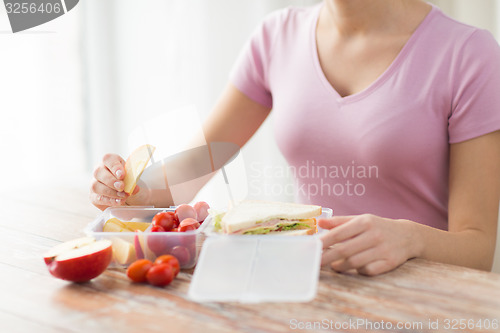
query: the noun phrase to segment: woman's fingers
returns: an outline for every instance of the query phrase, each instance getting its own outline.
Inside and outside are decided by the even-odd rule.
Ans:
[[[348,271],[352,269],[359,269],[375,261],[379,261],[379,257],[378,248],[370,247],[355,254],[346,258],[341,259],[331,263],[331,268],[338,272],[344,272]]]
[[[326,233],[321,234],[320,238],[323,243],[323,248],[327,248],[337,243],[339,243],[351,238],[352,238],[366,230],[367,225],[364,221],[363,216],[350,217],[346,216],[347,217],[337,217],[329,219],[330,225],[335,224],[335,226]]]
[[[124,167],[125,161],[119,155],[113,154],[106,154],[103,158],[103,163],[106,168],[117,178],[115,179],[122,180],[125,176],[125,171]]]
[[[346,272],[355,269],[358,273],[371,276],[387,272],[399,266],[412,256],[411,245],[412,224],[401,220],[396,221],[379,217],[369,214],[352,217],[342,217],[337,220],[331,219],[320,222],[332,228],[320,236],[323,243],[322,265],[329,264],[335,271]]]
[[[365,252],[370,249],[376,246],[376,241],[365,233],[358,236],[332,246],[323,251],[321,264],[324,265],[334,262],[342,261],[340,262],[348,261],[341,266],[350,269],[360,267],[368,263]],[[348,269],[342,269],[343,272]]]
[[[123,180],[125,176],[124,161],[119,155],[113,154],[108,154],[103,157],[102,164],[97,167],[94,172],[94,180],[91,185],[90,192],[90,199],[93,204],[100,209],[104,209],[107,207],[121,205],[125,204],[125,199],[129,196],[123,191],[125,186]]]
[[[372,262],[371,262],[364,266],[357,269],[358,273],[369,276],[373,276],[388,272],[389,271],[397,267],[386,260],[377,260]]]
[[[92,192],[96,193],[96,194],[105,196],[110,198],[117,199],[124,199],[128,196],[123,192],[119,192],[98,181],[99,180],[94,180],[91,186],[91,188]]]
[[[125,203],[125,199],[121,199],[109,197],[104,195],[98,194],[94,192],[91,192],[90,197],[91,202],[97,207],[102,210],[110,206],[117,206],[124,205]]]
[[[332,229],[347,222],[356,216],[335,216],[337,217],[325,218],[321,218],[317,220],[317,222],[318,226],[324,229]]]
[[[95,180],[107,186],[108,188],[113,189],[120,192],[123,191],[124,187],[124,183],[123,181],[118,179],[102,164],[95,170],[94,175]]]

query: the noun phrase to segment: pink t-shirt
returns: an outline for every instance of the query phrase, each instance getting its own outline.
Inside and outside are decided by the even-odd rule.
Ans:
[[[343,98],[330,85],[320,67],[315,42],[315,29],[321,5],[308,8],[286,8],[267,17],[254,34],[243,51],[231,75],[231,82],[248,97],[273,109],[275,138],[297,181],[297,201],[317,204],[334,209],[336,215],[371,213],[384,217],[408,219],[444,230],[448,228],[448,181],[450,144],[467,140],[500,129],[500,47],[489,32],[460,23],[445,15],[435,6],[417,29],[394,61],[380,77],[363,91]]]

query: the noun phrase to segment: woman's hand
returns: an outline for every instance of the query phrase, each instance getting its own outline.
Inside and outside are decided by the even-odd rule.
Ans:
[[[102,210],[111,206],[119,206],[124,205],[129,195],[124,192],[124,184],[123,180],[125,176],[125,170],[124,166],[125,162],[119,155],[113,154],[106,154],[103,158],[102,162],[94,171],[94,178],[91,184],[90,191],[90,200],[96,207]],[[136,194],[140,189],[136,186],[133,194]]]
[[[318,224],[322,229],[330,229],[320,236],[323,243],[322,265],[330,264],[335,271],[344,272],[354,269],[365,275],[377,275],[394,269],[409,259],[416,256],[418,252],[418,245],[415,241],[414,234],[416,232],[415,223],[407,220],[392,220],[368,214],[354,216],[340,216],[327,219],[319,219]]]

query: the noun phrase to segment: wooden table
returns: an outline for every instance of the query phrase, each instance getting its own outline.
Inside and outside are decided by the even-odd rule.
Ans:
[[[429,332],[434,331],[464,332],[469,331],[500,332],[500,275],[420,260],[412,260],[391,273],[376,277],[368,277],[335,273],[325,268],[321,270],[318,293],[314,301],[307,303],[269,303],[263,304],[209,303],[201,304],[190,301],[186,296],[193,271],[183,271],[167,289],[129,283],[122,269],[110,269],[90,283],[74,284],[53,278],[48,272],[41,256],[51,246],[83,235],[83,227],[95,218],[99,211],[89,204],[86,189],[59,188],[45,191],[29,190],[0,193],[1,202],[0,237],[1,250],[0,255],[0,332],[231,332],[343,331],[348,332],[379,331]]]

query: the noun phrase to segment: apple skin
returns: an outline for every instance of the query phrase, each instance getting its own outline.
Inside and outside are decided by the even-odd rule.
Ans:
[[[79,257],[60,261],[55,258],[44,258],[45,262],[47,265],[50,273],[55,277],[60,279],[79,283],[82,282],[86,282],[98,276],[106,270],[112,259],[112,246],[111,245],[100,251]]]
[[[138,233],[136,231],[136,233],[134,236],[134,246],[136,251],[136,255],[137,259],[143,259],[145,258],[143,250],[140,242]]]
[[[44,257],[44,261],[47,266],[49,266],[50,265],[52,261],[54,261],[55,258],[51,257]]]

